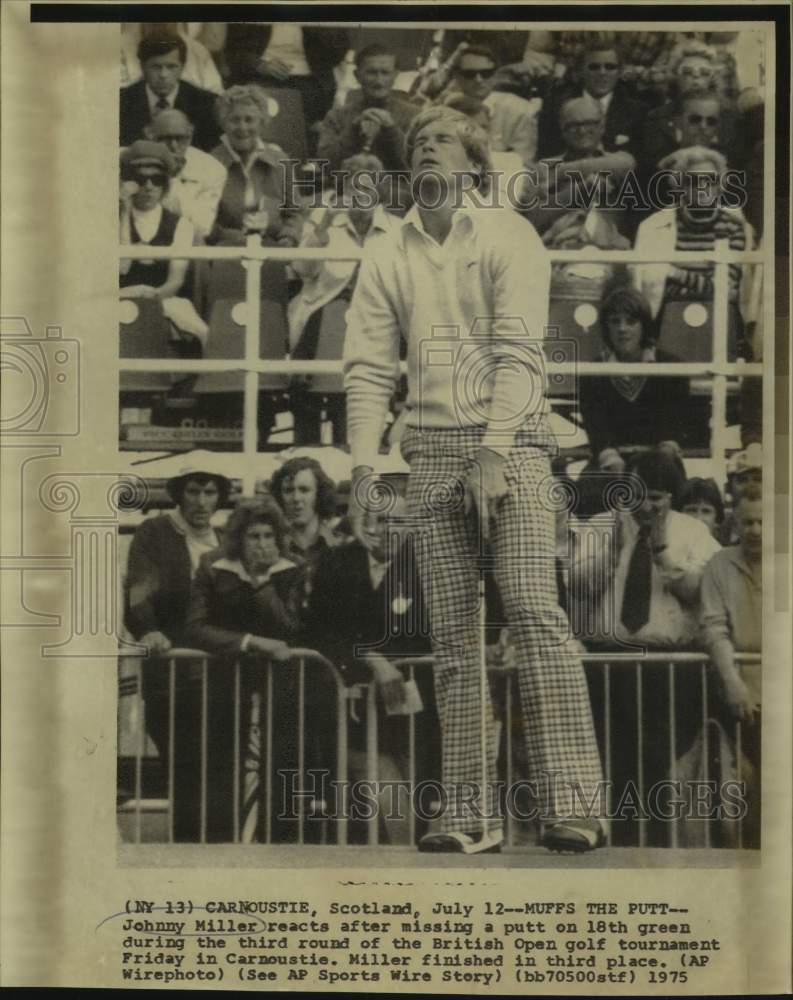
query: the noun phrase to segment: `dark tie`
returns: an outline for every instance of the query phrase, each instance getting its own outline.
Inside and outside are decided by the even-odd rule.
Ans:
[[[156,103],[156,108],[159,110],[164,110],[169,108],[169,104],[168,100],[164,97],[159,97]]]
[[[650,615],[652,556],[650,541],[650,525],[640,527],[631,557],[625,582],[625,588],[621,614],[621,621],[628,632],[635,633],[648,622]]]

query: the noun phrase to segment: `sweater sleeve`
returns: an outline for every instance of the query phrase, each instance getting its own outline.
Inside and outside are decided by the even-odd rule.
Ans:
[[[363,262],[347,318],[347,329],[344,348],[344,366],[348,429],[354,468],[364,465],[375,467],[390,400],[398,382],[400,326],[397,314],[388,294],[376,260],[370,257]]]
[[[159,567],[162,554],[153,522],[144,522],[136,531],[129,550],[125,590],[125,624],[134,638],[139,639],[151,631],[162,631],[164,623],[160,622],[155,603],[155,598],[161,584]]]
[[[543,346],[548,320],[550,281],[550,261],[536,232],[525,220],[516,216],[508,219],[512,230],[510,237],[494,250],[493,272],[494,288],[494,311],[491,360],[495,368],[493,391],[483,445],[506,456],[511,449],[517,429],[547,412],[545,359]]]

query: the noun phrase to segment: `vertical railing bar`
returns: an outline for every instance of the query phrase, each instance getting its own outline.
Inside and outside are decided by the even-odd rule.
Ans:
[[[410,792],[407,803],[409,831],[409,843],[415,846],[416,822],[415,812],[412,806],[413,799],[412,795],[416,782],[416,737],[415,714],[411,712],[408,717],[408,785]],[[408,668],[408,680],[411,685],[415,684],[415,667],[412,662]],[[402,809],[402,796],[397,798],[398,808]]]
[[[246,273],[246,318],[245,351],[246,368],[244,378],[243,455],[243,495],[252,495],[255,487],[255,461],[258,449],[258,408],[259,376],[249,363],[259,361],[261,297],[261,269],[263,261],[248,259],[243,262]],[[247,247],[255,249],[260,247],[261,241],[258,235],[253,234],[248,237]]]
[[[709,737],[708,714],[708,683],[707,678],[708,664],[704,662],[701,667],[702,726],[703,739],[702,744],[703,757],[702,762],[702,771],[706,785],[709,781]],[[709,815],[704,821],[705,831],[705,848],[711,847],[711,819]]]
[[[174,778],[175,766],[175,704],[176,682],[176,663],[174,657],[169,657],[168,726],[168,750],[167,773],[168,823],[168,842],[173,844],[175,829],[175,782]]]
[[[643,698],[641,668],[641,661],[637,661],[636,668],[637,737],[638,790],[642,813],[645,811],[644,790],[644,751],[643,728]],[[644,815],[639,816],[639,846],[646,847],[646,821]]]
[[[716,240],[715,247],[713,310],[713,338],[712,351],[714,366],[724,365],[728,359],[729,285],[729,264],[722,259],[729,250],[728,240]],[[717,483],[726,481],[727,417],[726,411],[727,399],[727,375],[717,373],[713,377],[712,388],[711,459],[714,464],[714,472]]]
[[[240,773],[241,733],[241,667],[239,658],[235,661],[234,672],[233,762],[233,843],[239,843],[240,837],[240,787],[241,777]]]
[[[265,728],[265,755],[266,762],[264,767],[265,789],[265,843],[270,844],[272,839],[272,781],[273,759],[273,666],[271,661],[267,659],[265,668],[266,672],[266,683],[267,705]]]
[[[298,758],[297,762],[298,778],[301,788],[307,788],[304,775],[305,761],[304,745],[305,735],[305,660],[301,657],[298,662]],[[301,797],[298,815],[298,844],[302,845],[304,841],[305,827],[305,799]]]
[[[206,843],[207,820],[207,784],[208,768],[207,764],[208,736],[208,658],[204,657],[202,661],[201,688],[200,753],[200,843]]]
[[[138,723],[139,728],[135,759],[135,820],[134,827],[135,831],[134,840],[136,844],[140,844],[142,836],[142,817],[141,813],[142,785],[142,764],[145,747],[145,703],[143,697],[143,666],[142,661],[138,659],[137,670],[138,674],[136,689],[136,696]]]
[[[508,791],[507,805],[505,821],[507,846],[513,846],[515,834],[512,813],[510,808],[514,771],[512,755],[512,699],[513,677],[511,672],[504,675],[503,679],[506,686],[505,705],[505,719],[506,775],[506,787]]]
[[[367,767],[367,777],[376,787],[379,780],[378,767],[378,733],[377,714],[376,685],[372,682],[367,685],[367,743],[366,747]],[[373,818],[368,821],[367,836],[368,845],[377,845],[379,841],[379,801],[375,795],[378,807]]]
[[[606,795],[607,815],[609,820],[606,824],[606,839],[607,845],[611,846],[611,824],[610,820],[613,804],[612,751],[612,737],[611,728],[612,724],[611,711],[611,666],[610,662],[605,662],[603,668],[604,723],[605,727],[604,753],[605,761]]]
[[[347,721],[347,690],[337,675],[335,679],[336,691],[337,717],[337,774],[339,783],[335,797],[335,812],[337,816],[337,841],[339,845],[346,846],[348,822],[347,818],[348,802],[348,744]],[[342,796],[339,799],[339,790]]]
[[[736,723],[736,763],[737,779],[740,787],[743,780],[743,762],[742,739],[742,724],[739,718]],[[743,817],[741,814],[738,819],[738,847],[740,850],[743,846]]]
[[[668,685],[669,707],[668,713],[669,729],[669,775],[672,782],[676,781],[677,777],[676,751],[677,741],[676,698],[675,663],[671,661],[668,665]],[[677,818],[673,810],[670,832],[670,846],[677,849],[678,845],[679,834]]]

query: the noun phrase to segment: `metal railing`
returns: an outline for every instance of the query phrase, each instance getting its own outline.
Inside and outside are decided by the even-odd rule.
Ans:
[[[599,707],[595,712],[604,771],[607,811],[612,816],[620,786],[615,773],[626,761],[637,787],[639,804],[645,803],[650,778],[676,781],[680,755],[698,744],[700,751],[699,772],[703,782],[711,781],[711,730],[718,697],[712,686],[713,677],[707,656],[697,652],[587,653],[581,656],[588,670],[599,673],[595,685]],[[330,839],[341,846],[348,843],[350,758],[349,726],[363,724],[365,735],[365,781],[377,788],[380,755],[400,753],[407,763],[404,776],[408,791],[416,788],[421,755],[427,748],[418,746],[416,715],[406,716],[405,746],[385,745],[381,736],[383,719],[374,682],[345,686],[341,674],[327,659],[310,650],[292,650],[298,673],[297,738],[296,772],[299,784],[297,799],[309,807],[296,810],[296,835],[288,842],[304,844],[307,818],[314,813],[321,818],[322,843]],[[176,788],[176,701],[178,665],[199,664],[199,717],[188,720],[199,732],[198,828],[193,840],[207,843],[210,760],[208,670],[212,658],[197,650],[175,650],[156,661],[167,674],[167,708],[166,799],[153,801],[144,797],[143,776],[146,730],[141,661],[136,661],[137,682],[129,692],[135,700],[137,727],[132,797],[119,808],[132,822],[129,839],[138,844],[143,838],[143,817],[153,807],[166,815],[166,831],[153,839],[174,843],[175,797],[187,793]],[[332,683],[334,720],[335,787],[333,802],[310,801],[309,785],[316,792],[315,775],[307,767],[306,679],[316,671]],[[280,665],[260,659],[263,732],[253,766],[264,787],[256,795],[265,815],[258,825],[263,843],[277,842],[273,835],[274,786],[272,761],[280,741],[290,735],[291,719],[275,718],[273,693]],[[243,719],[241,661],[226,662],[233,688],[232,735],[233,754],[225,772],[213,776],[231,790],[232,825],[226,842],[240,843],[243,839],[243,811],[244,776],[251,771]],[[503,735],[499,779],[511,790],[520,769],[516,762],[515,719],[520,710],[513,687],[515,669],[490,669],[491,695],[498,707],[495,721]],[[615,687],[633,698],[637,737],[626,753],[623,719],[615,719]],[[682,747],[679,687],[686,683],[685,694],[691,695],[691,680],[698,678],[699,716],[692,728],[690,705],[685,705],[688,733]],[[689,846],[682,823],[692,818],[674,814],[663,823],[666,847]],[[744,726],[737,720],[728,734],[734,753],[733,779],[743,781]],[[659,724],[666,744],[664,766],[648,774],[649,736]],[[396,659],[407,681],[415,681],[419,671],[432,670],[432,656]],[[697,821],[697,846],[713,847],[716,823],[700,817]],[[659,714],[646,706],[645,689],[650,681],[653,670],[653,693],[665,688],[666,703]],[[376,809],[365,821],[368,845],[381,843],[381,813]],[[518,818],[505,810],[506,844],[516,845],[520,831]],[[651,816],[638,817],[633,843],[647,847]],[[417,816],[414,807],[406,810],[407,842],[417,841]],[[744,817],[736,817],[734,846],[744,847]],[[760,664],[759,654],[736,654],[738,664]],[[607,841],[611,845],[618,820],[608,826]],[[319,761],[320,769],[330,774],[332,761]],[[631,696],[626,682],[632,674],[635,690]],[[626,754],[618,763],[616,753]]]
[[[259,358],[261,279],[261,265],[267,261],[289,262],[304,260],[360,261],[364,255],[361,251],[334,252],[324,248],[287,248],[261,247],[259,237],[250,237],[245,247],[195,247],[179,251],[178,260],[239,260],[246,271],[245,351],[242,359],[126,359],[120,362],[119,368],[127,372],[184,373],[243,372],[243,437],[241,454],[245,493],[254,490],[255,460],[258,454],[257,407],[260,375],[339,374],[342,370],[342,361],[292,359],[276,360]],[[709,262],[714,264],[713,321],[713,351],[711,360],[693,363],[665,363],[545,362],[548,374],[588,376],[621,374],[660,377],[671,375],[706,378],[711,381],[712,409],[710,451],[722,481],[725,469],[727,388],[728,379],[752,375],[762,376],[762,365],[727,359],[729,264],[766,264],[766,253],[758,251],[731,251],[727,241],[719,240],[711,252],[678,251],[661,255],[632,251],[605,251],[589,248],[573,251],[547,250],[550,261],[558,263],[597,263],[606,264],[685,263]],[[172,247],[129,246],[119,248],[119,259],[177,259]]]

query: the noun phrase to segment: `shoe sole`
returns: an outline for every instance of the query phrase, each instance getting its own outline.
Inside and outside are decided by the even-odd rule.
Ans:
[[[468,849],[458,841],[452,838],[444,839],[437,838],[432,841],[425,843],[420,842],[417,849],[421,853],[433,853],[458,854],[467,856],[485,854],[501,853],[502,846],[500,842],[487,847],[480,848],[475,843]]]

